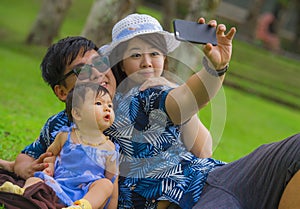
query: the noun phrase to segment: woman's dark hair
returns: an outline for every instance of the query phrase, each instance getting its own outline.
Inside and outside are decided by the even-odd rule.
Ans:
[[[66,111],[68,118],[73,123],[72,108],[76,107],[80,108],[83,103],[85,102],[86,94],[88,90],[92,90],[95,96],[95,98],[99,96],[102,96],[108,94],[110,97],[109,91],[104,87],[98,84],[90,82],[86,82],[78,84],[68,93],[66,100]]]
[[[48,48],[46,55],[44,57],[42,62],[40,66],[42,72],[42,76],[45,82],[47,82],[51,87],[54,91],[54,86],[58,84],[58,82],[63,76],[67,65],[71,64],[80,53],[80,56],[84,56],[87,51],[94,50],[98,50],[97,46],[90,40],[79,36],[69,37],[62,39]],[[66,85],[64,80],[59,83]]]
[[[122,42],[115,48],[112,51],[109,57],[111,65],[113,66],[111,68],[116,80],[117,86],[128,76],[122,70],[122,62],[124,53],[128,46],[128,42],[131,40],[127,40],[129,41]],[[167,47],[165,39],[163,35],[161,34],[155,33],[151,33],[153,34],[145,34],[137,36],[136,37],[141,39],[147,43],[158,49],[165,55],[167,55]],[[165,64],[164,68],[167,69],[167,59],[165,59]]]

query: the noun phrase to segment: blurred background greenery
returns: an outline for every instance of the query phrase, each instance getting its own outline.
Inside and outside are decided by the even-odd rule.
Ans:
[[[226,122],[220,142],[215,147],[214,157],[227,161],[231,161],[245,155],[261,144],[277,141],[299,132],[300,110],[299,88],[300,88],[299,56],[293,52],[284,50],[276,53],[263,47],[258,43],[241,37],[238,32],[233,48],[233,55],[229,71],[226,76],[224,91],[226,99]],[[28,36],[31,32],[38,15],[46,1],[30,0],[22,0],[16,1],[2,0],[0,6],[0,113],[2,117],[0,123],[0,158],[12,160],[23,148],[37,138],[42,127],[48,117],[63,109],[64,105],[57,100],[52,91],[42,80],[39,66],[49,44],[40,44],[28,43]],[[97,1],[89,0],[68,0],[71,4],[64,17],[61,26],[50,42],[54,42],[64,37],[82,34],[86,21],[91,9]],[[164,12],[160,6],[154,3],[150,4],[140,0],[135,9],[139,12],[150,14],[162,21]],[[209,105],[198,113],[201,119],[209,128],[212,120],[211,106]],[[230,26],[236,24],[239,31],[239,23],[232,22],[219,16],[214,16],[208,13],[211,17],[215,18],[220,22],[225,21]],[[179,13],[172,18],[184,18]],[[108,34],[112,30],[106,29]],[[182,6],[178,8],[187,8]]]

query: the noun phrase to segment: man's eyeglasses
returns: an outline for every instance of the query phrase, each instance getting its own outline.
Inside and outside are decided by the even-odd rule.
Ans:
[[[56,82],[59,83],[64,80],[68,77],[73,74],[75,74],[79,80],[85,80],[90,79],[93,73],[93,68],[95,68],[98,72],[103,73],[108,70],[110,65],[108,57],[107,56],[99,57],[101,56],[97,57],[92,60],[92,64],[84,64],[73,69],[62,77],[61,79]]]

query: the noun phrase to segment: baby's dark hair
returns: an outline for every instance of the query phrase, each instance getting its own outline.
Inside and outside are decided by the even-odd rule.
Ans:
[[[75,86],[68,94],[66,100],[66,111],[68,118],[73,123],[72,108],[76,107],[80,108],[83,103],[85,102],[86,94],[88,90],[92,90],[94,92],[95,98],[99,96],[103,96],[107,94],[110,95],[109,91],[104,87],[96,83],[86,82],[75,85]]]
[[[58,81],[62,79],[67,65],[69,65],[75,60],[78,55],[84,56],[87,51],[94,50],[98,51],[98,48],[92,41],[80,36],[76,36],[72,37],[69,37],[62,39],[48,48],[46,55],[44,57],[42,62],[40,66],[42,72],[42,76],[45,82],[49,84],[54,91],[54,85],[60,84],[65,85],[65,81],[63,80],[60,82]]]

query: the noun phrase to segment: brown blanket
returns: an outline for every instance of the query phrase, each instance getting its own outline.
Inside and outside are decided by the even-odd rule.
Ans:
[[[26,189],[23,196],[6,192],[0,192],[0,205],[5,207],[7,209],[60,209],[65,206],[60,203],[54,191],[44,183],[40,182],[31,186]],[[26,181],[23,179],[18,177],[13,173],[0,169],[0,185],[2,185],[5,181],[9,181],[22,187]]]

